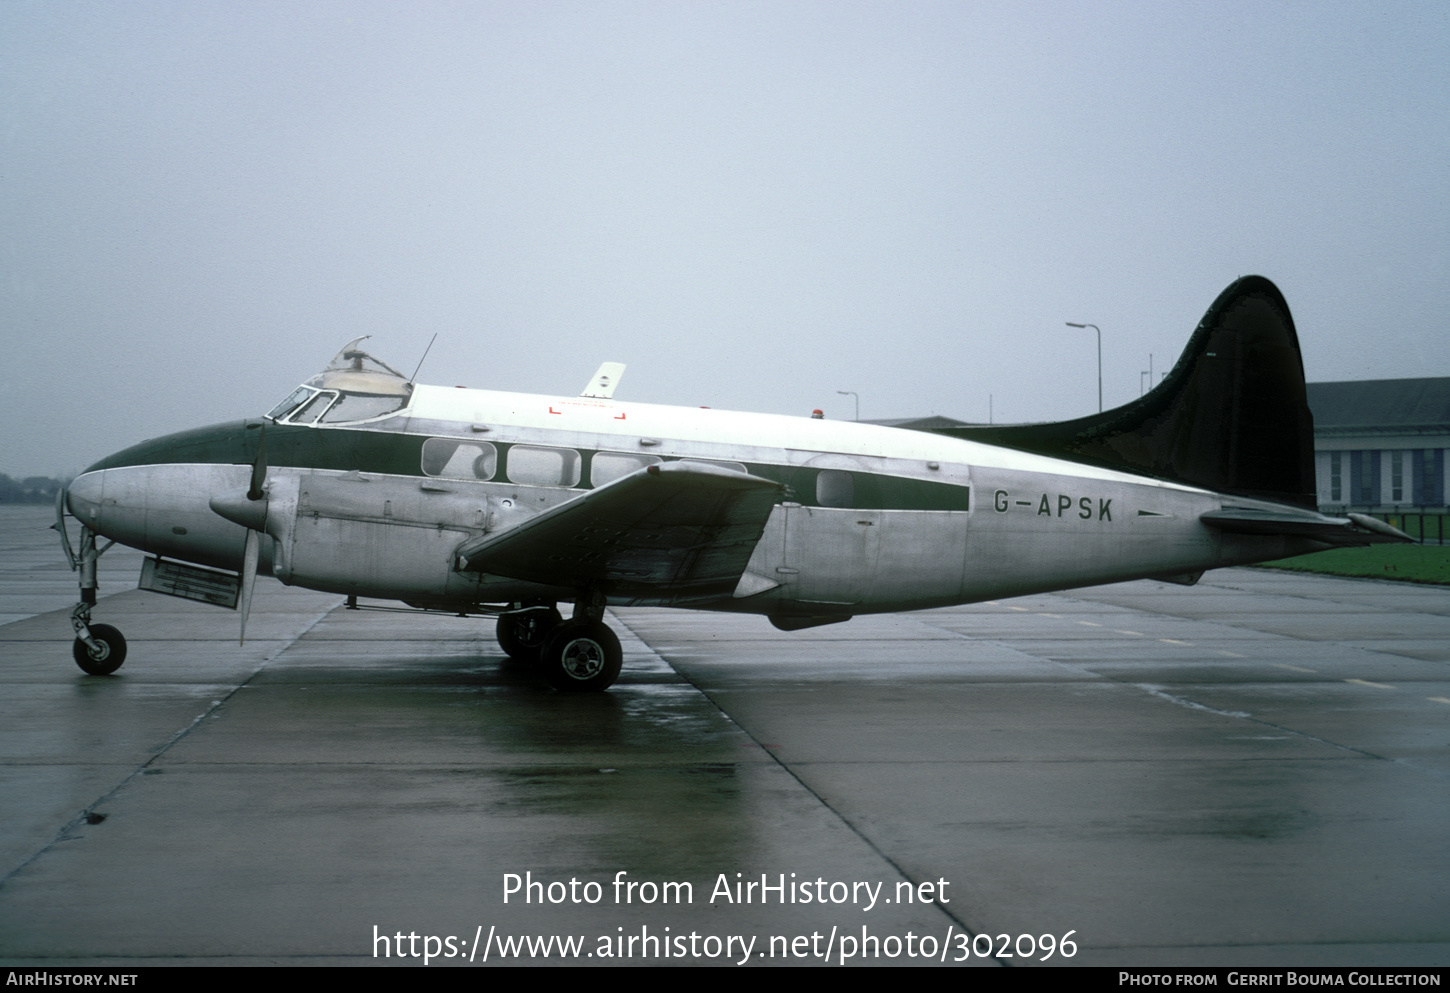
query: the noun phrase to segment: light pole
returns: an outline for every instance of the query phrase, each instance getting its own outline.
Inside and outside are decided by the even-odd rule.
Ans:
[[[1065,322],[1067,326],[1078,328],[1085,328],[1090,327],[1094,329],[1097,334],[1098,381],[1098,389],[1099,413],[1103,410],[1102,391],[1101,339],[1101,331],[1096,325],[1088,323],[1083,323]]]
[[[835,391],[841,395],[852,395],[855,401],[855,421],[859,422],[859,395],[854,391]]]

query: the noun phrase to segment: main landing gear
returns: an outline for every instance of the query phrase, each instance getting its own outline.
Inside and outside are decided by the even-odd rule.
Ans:
[[[496,635],[500,647],[512,658],[531,665],[538,663],[545,643],[549,636],[563,621],[555,604],[534,604],[525,606],[520,610],[500,615],[497,620]]]
[[[554,605],[542,604],[500,616],[496,633],[500,645],[511,657],[533,664],[554,688],[562,692],[596,692],[605,690],[616,680],[622,667],[622,650],[618,638],[603,621],[604,599],[601,594],[581,594],[571,620],[563,621]]]

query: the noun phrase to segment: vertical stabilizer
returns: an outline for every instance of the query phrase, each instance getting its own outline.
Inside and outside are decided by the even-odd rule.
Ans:
[[[1123,407],[1071,421],[1042,424],[937,429],[939,433],[1313,509],[1317,505],[1313,459],[1313,419],[1307,404],[1302,361],[1293,320],[1283,296],[1270,280],[1250,275],[1231,284],[1209,308],[1170,374],[1150,392]]]

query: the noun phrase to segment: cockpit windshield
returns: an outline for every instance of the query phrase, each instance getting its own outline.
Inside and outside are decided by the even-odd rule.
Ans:
[[[398,371],[358,348],[365,336],[348,343],[323,371],[299,387],[266,416],[272,420],[306,424],[352,422],[379,417],[404,408],[410,399],[413,387]]]

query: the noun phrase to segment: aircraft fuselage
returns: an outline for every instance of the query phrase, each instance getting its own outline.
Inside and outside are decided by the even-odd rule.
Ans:
[[[1203,526],[1198,517],[1223,506],[1223,495],[1190,486],[921,432],[820,419],[417,386],[408,409],[371,421],[343,425],[267,423],[267,501],[262,560],[283,583],[328,591],[439,606],[573,598],[575,590],[457,569],[456,550],[467,540],[508,528],[646,465],[683,459],[717,463],[780,483],[781,494],[732,596],[684,604],[667,588],[654,595],[608,595],[611,604],[671,604],[779,615],[826,616],[914,609],[1150,576],[1175,576],[1314,548],[1293,538],[1228,534]],[[219,514],[214,498],[245,489],[261,433],[258,421],[205,428],[143,443],[102,461],[70,484],[71,513],[97,533],[157,555],[229,570],[239,570],[247,528]]]

